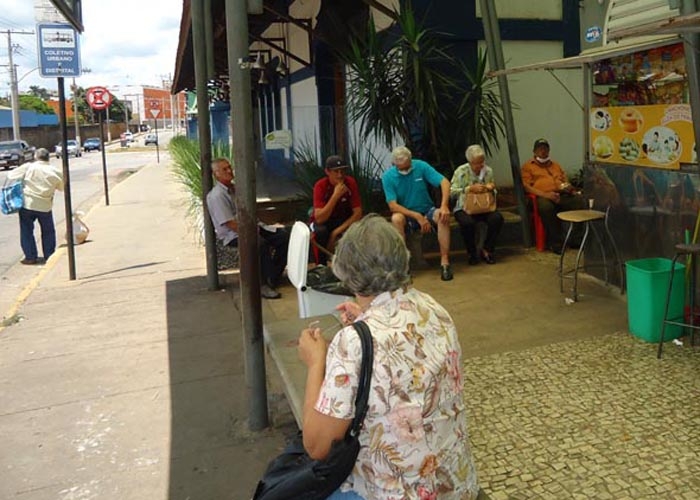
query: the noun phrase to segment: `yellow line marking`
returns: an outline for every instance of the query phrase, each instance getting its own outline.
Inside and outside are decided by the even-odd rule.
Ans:
[[[4,316],[5,320],[8,320],[17,314],[21,306],[31,294],[38,286],[47,273],[54,268],[60,257],[66,251],[65,247],[61,247],[51,256],[37,275],[33,277],[27,285],[21,291],[10,308]],[[8,324],[0,323],[0,332],[1,332],[12,323]]]

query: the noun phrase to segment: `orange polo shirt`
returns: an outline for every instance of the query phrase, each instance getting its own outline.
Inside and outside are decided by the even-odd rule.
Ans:
[[[568,182],[567,177],[560,164],[551,160],[545,165],[541,165],[533,157],[521,167],[521,178],[524,186],[528,186],[540,191],[547,192],[559,191],[562,183]]]

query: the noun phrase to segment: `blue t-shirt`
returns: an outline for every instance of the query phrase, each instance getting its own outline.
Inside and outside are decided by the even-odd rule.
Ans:
[[[385,172],[382,177],[382,183],[386,201],[388,203],[395,201],[400,205],[410,210],[425,214],[435,205],[428,190],[427,184],[437,187],[442,183],[443,176],[429,164],[423,160],[412,159],[410,172],[405,175],[399,173],[398,168],[394,165]]]

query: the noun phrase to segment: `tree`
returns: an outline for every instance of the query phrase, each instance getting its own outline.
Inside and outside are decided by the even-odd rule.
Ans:
[[[40,98],[33,95],[25,94],[21,94],[19,97],[19,105],[20,109],[28,110],[32,110],[40,114],[55,114],[55,112],[45,101]]]
[[[395,12],[395,23],[391,29],[378,33],[371,17],[365,37],[351,39],[349,50],[340,53],[339,57],[348,65],[348,117],[359,125],[361,135],[366,138],[372,137],[390,148],[399,139],[418,156],[434,164],[447,175],[451,174],[456,158],[463,162],[464,151],[469,144],[480,143],[488,154],[499,148],[499,134],[504,128],[499,98],[485,77],[486,55],[479,54],[476,69],[471,70],[448,53],[449,45],[442,42],[417,21],[409,4],[400,12]]]
[[[48,90],[42,87],[37,86],[33,85],[29,87],[29,94],[33,96],[37,97],[45,101],[49,100],[51,96]]]

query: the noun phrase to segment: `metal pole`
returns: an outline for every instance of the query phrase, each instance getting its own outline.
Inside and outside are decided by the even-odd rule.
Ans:
[[[159,146],[158,133],[157,118],[155,121],[155,129],[156,143],[157,159],[157,163],[159,163]]]
[[[212,0],[204,0],[203,7],[204,30],[206,53],[206,71],[207,79],[211,80],[215,79],[214,50],[214,26],[212,14]]]
[[[241,279],[241,305],[244,340],[246,382],[250,404],[249,413],[249,426],[251,430],[261,430],[269,425],[268,415],[262,313],[261,308],[257,218],[256,213],[256,183],[253,138],[253,125],[250,72],[242,68],[238,61],[248,57],[248,21],[246,0],[228,0],[226,4],[226,30],[227,34],[229,79],[231,88],[237,90],[230,93],[233,150],[238,182],[236,197],[239,219],[239,244]]]
[[[100,141],[101,141],[101,154],[102,160],[103,178],[105,201],[106,206],[109,206],[109,198],[108,179],[106,166],[105,137],[104,131],[103,114],[101,110],[99,113]],[[108,113],[108,106],[107,111]]]
[[[70,178],[67,143],[67,124],[66,119],[64,78],[60,76],[57,80],[58,84],[60,125],[62,138],[62,153],[61,157],[62,161],[64,192],[64,196],[65,216],[69,267],[69,280],[76,280],[75,251],[74,253],[73,231],[71,189]]]
[[[111,129],[110,114],[109,105],[106,109],[107,132],[107,142],[111,142]],[[102,147],[103,151],[105,146],[104,137],[101,137]]]
[[[507,77],[501,74],[498,78],[500,96],[504,118],[514,189],[518,205],[518,211],[521,218],[521,225],[523,233],[523,242],[526,247],[532,247],[532,236],[529,217],[525,200],[525,195],[520,173],[520,163],[508,84]],[[498,20],[495,5],[491,0],[480,0],[482,19],[488,50],[489,64],[493,70],[504,69],[505,67]]]
[[[21,132],[18,91],[18,86],[16,69],[13,62],[13,50],[11,38],[11,31],[7,29],[8,51],[8,59],[10,74],[11,105],[12,111],[13,140],[20,140]]]
[[[203,14],[203,0],[192,0],[191,9],[195,71],[195,78],[198,116],[197,121],[200,152],[200,160],[202,180],[202,195],[203,219],[205,238],[205,248],[208,290],[219,290],[216,249],[216,238],[206,202],[206,196],[213,186],[211,167],[212,154],[211,149],[211,136],[209,102],[206,67],[206,50]]]
[[[75,135],[75,139],[78,143],[78,145],[82,144],[78,119],[77,92],[77,88],[75,78],[72,78],[72,98],[74,121]],[[100,120],[102,119],[100,113]]]

